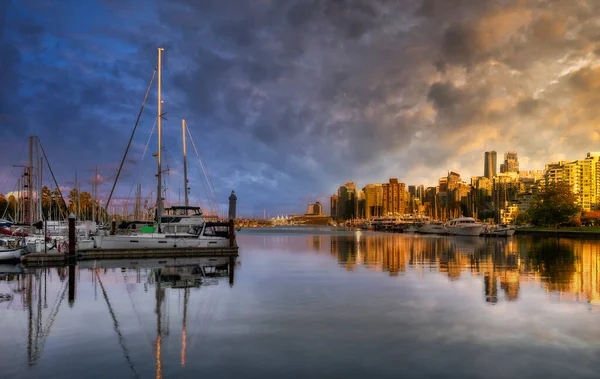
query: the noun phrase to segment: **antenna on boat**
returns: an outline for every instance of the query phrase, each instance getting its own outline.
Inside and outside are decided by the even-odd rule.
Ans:
[[[162,152],[162,97],[161,92],[162,88],[162,51],[165,49],[158,47],[158,63],[157,67],[158,75],[157,85],[158,89],[158,118],[157,123],[158,145],[157,159],[158,163],[157,182],[157,217],[158,231],[161,232],[161,217],[163,213],[162,192],[162,168],[161,164]]]

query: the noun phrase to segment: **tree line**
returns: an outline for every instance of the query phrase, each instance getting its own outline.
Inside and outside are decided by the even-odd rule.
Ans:
[[[95,217],[97,221],[101,219],[105,220],[113,217],[113,215],[108,216],[97,200],[93,200],[91,194],[85,191],[79,192],[78,189],[73,189],[68,193],[67,198],[63,200],[60,192],[57,188],[52,190],[45,186],[41,190],[42,213],[47,219],[54,220],[64,219],[67,214],[74,213],[81,220],[91,220]],[[0,194],[0,217],[4,216],[15,221],[19,219],[19,211],[24,207],[24,198],[18,198],[13,195],[7,196]]]

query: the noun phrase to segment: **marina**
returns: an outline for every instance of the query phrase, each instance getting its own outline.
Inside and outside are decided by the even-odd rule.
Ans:
[[[0,371],[8,377],[57,379],[70,375],[125,377],[193,378],[202,375],[257,378],[273,374],[292,378],[323,375],[357,378],[364,369],[379,377],[408,377],[441,376],[459,379],[470,375],[492,378],[520,376],[555,378],[572,377],[595,378],[600,350],[598,339],[600,245],[597,240],[542,238],[517,235],[499,239],[339,230],[330,227],[245,229],[237,235],[241,248],[232,273],[224,267],[211,268],[209,258],[108,259],[79,261],[73,264],[39,268],[20,265],[0,265],[0,316],[3,321],[2,346],[11,346],[0,359]],[[474,355],[496,368],[491,372],[471,363]],[[377,355],[364,355],[362,349],[379,351]],[[444,357],[431,366],[432,357]],[[553,362],[534,365],[530,362]]]
[[[382,1],[365,0],[273,1],[164,0],[0,1],[0,378],[19,379],[109,378],[244,379],[295,378],[594,379],[600,376],[600,135],[597,106],[600,96],[600,0],[426,0]]]

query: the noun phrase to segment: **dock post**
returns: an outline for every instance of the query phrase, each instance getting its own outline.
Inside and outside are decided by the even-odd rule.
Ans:
[[[116,220],[114,217],[111,222],[111,229],[110,234],[113,235],[116,233]]]
[[[235,234],[234,221],[235,220],[231,219],[229,221],[229,238],[230,242],[229,246],[232,247],[236,246],[235,245]]]
[[[76,267],[73,261],[68,266],[68,302],[70,307],[73,307],[75,301],[76,285],[76,278],[75,271]]]
[[[229,281],[230,287],[232,287],[234,283],[235,265],[235,257],[231,256],[229,258]]]
[[[69,216],[68,221],[68,233],[69,243],[68,248],[69,248],[68,252],[70,258],[75,256],[76,245],[75,220],[75,216],[72,212]]]

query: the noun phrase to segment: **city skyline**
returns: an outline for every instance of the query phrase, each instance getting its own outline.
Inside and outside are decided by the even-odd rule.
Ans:
[[[596,118],[600,72],[599,45],[594,33],[595,18],[600,6],[595,0],[574,2],[504,1],[471,2],[456,0],[399,1],[392,4],[368,1],[292,1],[284,3],[263,1],[238,2],[234,8],[218,1],[138,1],[124,3],[95,1],[75,2],[4,1],[0,5],[0,36],[1,58],[0,128],[4,136],[0,142],[0,192],[9,192],[16,178],[11,165],[24,163],[28,135],[39,135],[62,187],[72,186],[75,172],[88,181],[97,165],[100,169],[100,195],[106,199],[154,68],[157,46],[165,47],[164,87],[171,198],[176,199],[182,170],[178,123],[185,117],[213,181],[220,205],[225,209],[231,189],[237,191],[239,212],[246,215],[268,209],[273,213],[301,213],[308,202],[326,203],[339,184],[352,179],[368,184],[395,177],[407,184],[431,184],[451,170],[466,178],[482,175],[481,152],[493,150],[499,152],[518,151],[520,171],[541,169],[549,162],[582,157],[586,152],[599,151],[600,131]],[[117,196],[126,197],[141,171],[145,195],[152,190],[155,162],[150,154],[156,149],[151,142],[145,160],[140,160],[154,120],[156,102],[152,91]],[[191,202],[198,202],[205,196],[197,168],[190,169]]]

